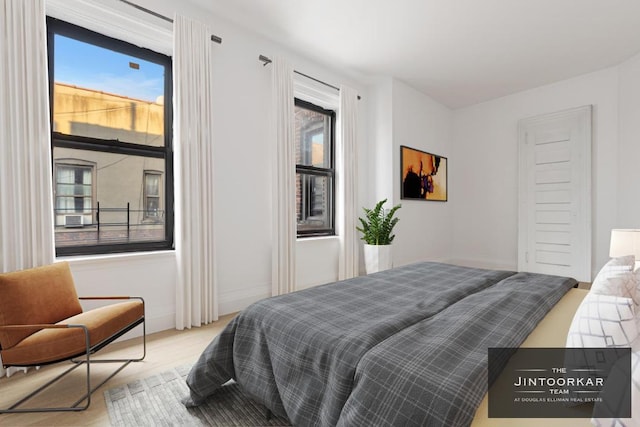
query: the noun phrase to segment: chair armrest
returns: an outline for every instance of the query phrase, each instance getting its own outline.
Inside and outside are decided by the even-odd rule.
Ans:
[[[144,311],[146,306],[145,301],[142,297],[134,296],[88,296],[84,297],[78,297],[79,300],[94,300],[98,301],[99,300],[103,301],[108,300],[129,300],[136,299],[142,302],[143,309],[143,313]]]
[[[77,327],[84,327],[84,325],[62,324],[26,324],[24,325],[8,325],[0,326],[0,330],[10,330],[31,329],[57,329]]]

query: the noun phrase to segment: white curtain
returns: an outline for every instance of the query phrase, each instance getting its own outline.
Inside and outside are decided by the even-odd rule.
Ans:
[[[173,60],[174,100],[174,124],[176,163],[176,247],[178,266],[178,279],[176,297],[176,328],[180,330],[212,322],[218,319],[217,293],[214,242],[215,232],[214,228],[213,129],[212,52],[214,45],[210,40],[210,31],[202,24],[179,15],[174,18],[174,56]]]
[[[275,56],[272,63],[272,109],[273,115],[272,150],[273,156],[272,165],[273,169],[272,202],[273,227],[272,244],[272,296],[284,294],[295,290],[295,260],[296,224],[295,197],[296,193],[295,168],[294,109],[293,68],[285,59]]]
[[[0,50],[2,57],[0,64],[0,270],[4,272],[52,263],[55,256],[53,221],[52,183],[46,31],[45,13],[43,0],[0,0]]]
[[[352,88],[342,85],[340,89],[340,102],[338,124],[340,134],[337,160],[337,209],[337,229],[340,239],[339,274],[339,279],[342,280],[358,276],[359,272],[359,264],[358,251],[359,243],[356,229],[358,214],[358,193],[357,184],[358,180],[357,149],[358,107],[357,92]]]

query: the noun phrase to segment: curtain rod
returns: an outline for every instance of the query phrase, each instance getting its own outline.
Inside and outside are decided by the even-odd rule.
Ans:
[[[143,7],[137,4],[131,2],[127,0],[119,0],[122,2],[139,10],[171,23],[174,23],[173,19],[167,17],[156,12]],[[215,35],[211,35],[211,41],[221,44],[222,42],[222,38]]]
[[[295,73],[317,82],[326,86],[334,89],[340,92],[340,88],[333,85],[325,82],[313,77],[301,72],[294,70],[294,74]],[[262,55],[259,55],[259,60],[264,63],[263,65],[265,66],[272,62],[272,60],[264,55],[260,54]],[[360,100],[362,96],[358,95],[357,94],[357,99]]]

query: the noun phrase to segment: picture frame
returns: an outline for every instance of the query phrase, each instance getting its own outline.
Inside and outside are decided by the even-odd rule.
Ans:
[[[448,201],[448,160],[446,157],[427,152],[406,146],[401,145],[400,166],[401,177],[400,181],[401,191],[401,199],[432,201],[444,202]]]

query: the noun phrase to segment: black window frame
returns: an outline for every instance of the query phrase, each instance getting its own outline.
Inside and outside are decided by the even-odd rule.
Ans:
[[[295,97],[294,102],[295,106],[313,111],[330,117],[330,149],[329,147],[330,168],[324,168],[313,166],[300,164],[296,164],[296,175],[310,176],[315,177],[328,177],[330,180],[330,185],[331,197],[328,198],[328,204],[327,208],[329,211],[328,217],[330,221],[330,227],[319,229],[300,230],[296,223],[297,238],[319,237],[326,236],[335,236],[335,199],[336,195],[335,174],[335,143],[336,113],[334,110],[326,109],[305,100]]]
[[[53,155],[54,148],[58,147],[165,159],[164,182],[164,201],[165,215],[164,220],[165,234],[163,241],[142,241],[56,247],[56,256],[113,254],[117,253],[174,250],[174,178],[172,137],[173,129],[173,105],[172,98],[173,92],[172,57],[119,40],[55,18],[47,16],[47,44],[50,111],[52,167],[54,162]],[[63,134],[55,131],[53,125],[55,46],[54,37],[57,34],[100,47],[155,63],[165,67],[164,89],[164,146],[149,146],[116,140]]]

